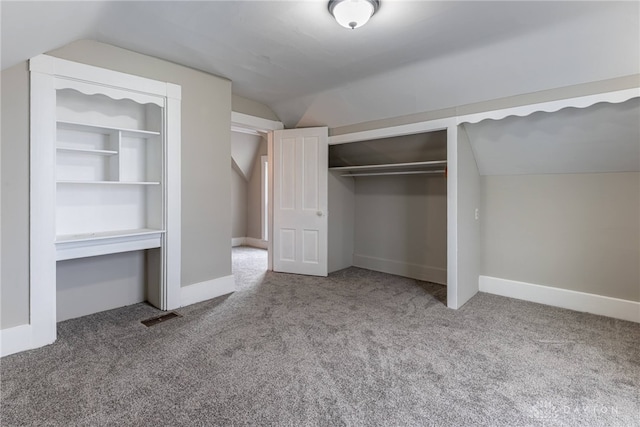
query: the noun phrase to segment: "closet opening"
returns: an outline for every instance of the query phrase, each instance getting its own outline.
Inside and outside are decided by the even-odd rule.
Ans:
[[[425,286],[424,288],[446,305],[447,263],[447,129],[408,135],[329,145],[329,270],[334,271],[351,266],[397,275],[443,286]]]

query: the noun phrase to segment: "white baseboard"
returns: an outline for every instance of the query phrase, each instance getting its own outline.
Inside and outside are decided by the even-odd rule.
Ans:
[[[181,290],[181,306],[185,306],[204,301],[223,295],[231,293],[235,291],[235,280],[233,275],[223,277],[202,282],[182,287]]]
[[[353,254],[353,266],[367,269],[411,278],[446,285],[447,281],[447,270],[443,268],[432,267],[379,258],[358,254]]]
[[[32,337],[32,327],[30,324],[26,324],[0,330],[0,357],[6,356],[35,348]]]
[[[250,237],[246,237],[245,239],[245,243],[243,243],[247,246],[249,246],[262,249],[267,249],[268,247],[268,242],[261,239],[258,239]]]
[[[581,292],[528,283],[485,276],[479,276],[479,290],[483,292],[564,308],[584,312],[640,323],[640,302],[625,300]]]
[[[243,246],[249,246],[262,249],[268,249],[268,242],[264,240],[250,237],[237,237],[232,239],[232,247]]]

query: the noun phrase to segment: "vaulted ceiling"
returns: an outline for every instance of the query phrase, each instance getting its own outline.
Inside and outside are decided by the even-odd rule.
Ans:
[[[427,1],[383,0],[380,10],[365,27],[350,31],[339,26],[327,12],[327,1],[286,1],[36,2],[1,2],[2,69],[79,39],[93,39],[188,66],[233,80],[233,93],[267,104],[288,127],[314,125],[338,126],[432,110],[525,93],[640,73],[640,2],[622,2],[540,2]]]

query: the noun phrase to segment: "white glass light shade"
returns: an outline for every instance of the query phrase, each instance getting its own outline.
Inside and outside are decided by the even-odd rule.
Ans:
[[[358,28],[365,24],[377,10],[379,4],[379,0],[333,0],[329,2],[329,10],[339,24],[346,28],[353,29]]]

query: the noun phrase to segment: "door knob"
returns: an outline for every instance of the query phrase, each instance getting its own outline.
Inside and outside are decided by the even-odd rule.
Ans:
[[[323,212],[321,211],[317,211],[317,213],[316,213],[318,217],[322,217],[323,216]]]

